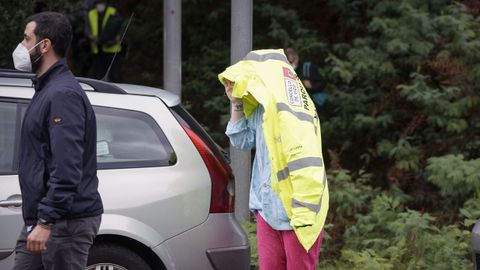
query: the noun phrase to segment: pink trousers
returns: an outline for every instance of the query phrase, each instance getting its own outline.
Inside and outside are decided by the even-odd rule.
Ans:
[[[314,270],[317,264],[323,236],[323,229],[317,240],[307,253],[296,236],[293,230],[285,231],[274,230],[263,218],[260,214],[257,214],[257,239],[259,262],[259,270]]]

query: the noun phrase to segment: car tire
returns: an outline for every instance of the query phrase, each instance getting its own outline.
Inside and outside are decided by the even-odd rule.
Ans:
[[[107,243],[103,243],[92,246],[90,250],[89,255],[87,266],[86,270],[96,270],[99,265],[101,269],[127,270],[151,270],[148,264],[144,259],[134,252],[129,249],[119,245]]]

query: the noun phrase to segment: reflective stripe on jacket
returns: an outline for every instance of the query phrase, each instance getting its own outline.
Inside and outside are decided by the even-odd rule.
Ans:
[[[292,68],[282,50],[275,50],[270,49],[252,51],[241,61],[229,67],[218,76],[221,83],[226,79],[234,82],[233,96],[243,99],[245,116],[249,117],[260,102],[265,109],[263,127],[266,142],[271,162],[271,181],[272,189],[279,195],[296,234],[303,247],[308,251],[320,234],[325,222],[329,201],[328,186],[322,153],[320,124],[313,102]]]
[[[98,18],[99,14],[96,8],[89,11],[88,16],[90,27],[91,34],[93,37],[98,39],[99,26],[98,25]],[[102,29],[105,29],[106,23],[107,25],[108,19],[112,16],[116,16],[117,12],[116,8],[110,6],[106,8],[102,23]],[[121,51],[121,44],[116,44],[111,46],[102,45],[102,51],[106,53],[115,53]],[[91,43],[91,50],[93,54],[98,54],[99,50],[97,44]]]

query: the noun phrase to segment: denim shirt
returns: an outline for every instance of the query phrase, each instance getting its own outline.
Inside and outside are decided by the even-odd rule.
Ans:
[[[248,119],[244,117],[233,123],[229,122],[226,130],[226,134],[230,139],[231,144],[238,149],[245,150],[256,148],[256,152],[252,168],[252,176],[250,188],[249,208],[252,212],[260,214],[274,230],[292,230],[286,212],[282,203],[278,196],[271,188],[270,176],[271,170],[271,165],[265,140],[262,127],[264,110],[260,104]]]

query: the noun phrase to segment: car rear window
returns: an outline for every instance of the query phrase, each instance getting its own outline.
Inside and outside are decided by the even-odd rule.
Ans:
[[[216,156],[221,158],[225,162],[230,165],[230,160],[227,152],[218,146],[208,134],[194,118],[189,114],[187,110],[180,105],[178,105],[170,108],[173,114],[177,120],[181,125],[185,125],[193,131],[199,136],[200,136],[203,141],[208,144],[209,148],[213,151]]]
[[[160,128],[152,117],[147,114],[140,112],[113,108],[99,107],[94,107],[97,120],[97,161],[99,169],[111,169],[130,168],[147,167],[170,166],[176,163],[176,156],[173,149]]]

